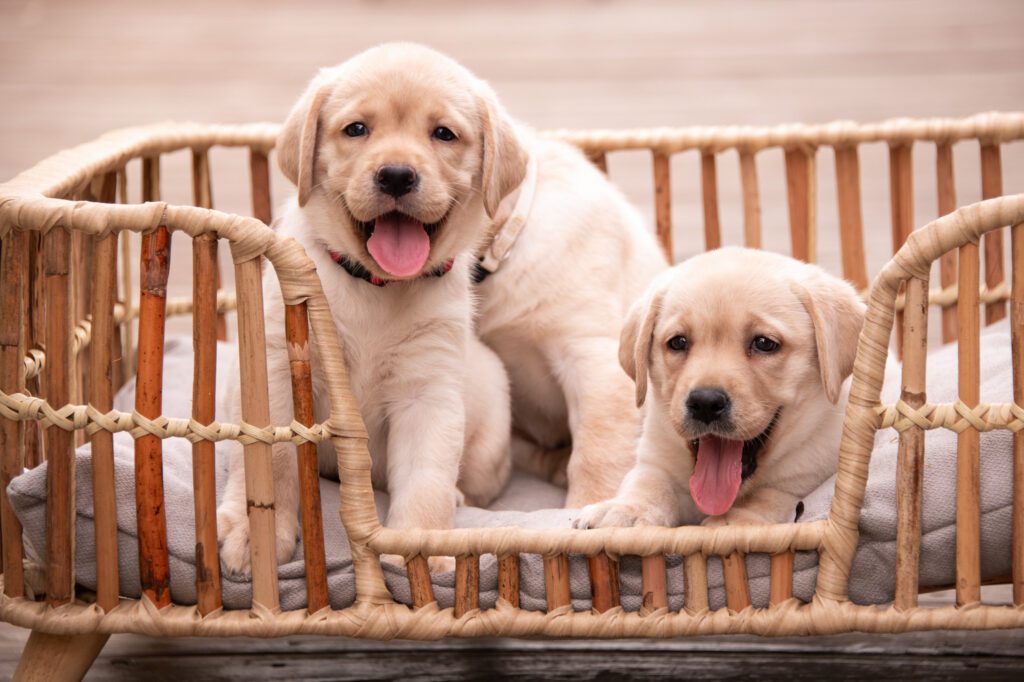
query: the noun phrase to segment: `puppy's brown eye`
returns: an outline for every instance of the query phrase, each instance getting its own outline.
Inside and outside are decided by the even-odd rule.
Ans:
[[[354,122],[347,125],[343,130],[344,134],[350,137],[358,137],[368,135],[368,128],[363,122]]]
[[[778,350],[781,344],[763,335],[755,336],[751,343],[752,350],[762,353],[772,353]]]
[[[690,346],[690,341],[684,336],[678,335],[668,339],[667,346],[674,351],[687,351]]]
[[[453,141],[457,139],[457,136],[448,127],[440,126],[433,130],[432,136],[436,139],[447,142]]]

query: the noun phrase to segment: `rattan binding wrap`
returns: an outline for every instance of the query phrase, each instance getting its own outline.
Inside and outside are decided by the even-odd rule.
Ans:
[[[349,388],[339,340],[313,263],[293,240],[279,237],[260,220],[202,208],[177,206],[157,201],[139,205],[74,201],[95,178],[122,170],[127,162],[186,148],[203,151],[214,145],[247,147],[264,157],[273,147],[277,128],[271,125],[215,126],[170,123],[116,132],[47,160],[0,187],[0,239],[16,231],[46,233],[59,228],[95,237],[126,231],[152,235],[160,226],[195,238],[206,233],[230,242],[232,257],[239,266],[263,257],[277,270],[286,305],[305,304],[330,394],[330,419],[310,428],[294,422],[289,426],[200,424],[192,420],[148,419],[139,414],[105,413],[82,406],[52,406],[44,400],[0,387],[0,419],[13,423],[30,420],[69,431],[131,431],[133,435],[184,436],[193,441],[235,439],[245,443],[316,442],[329,437],[336,448],[343,490],[340,514],[352,548],[356,577],[356,603],[349,609],[281,612],[276,601],[255,601],[251,611],[213,611],[202,616],[196,606],[169,605],[159,609],[150,599],[124,600],[112,610],[76,601],[56,606],[6,594],[0,596],[0,620],[58,635],[133,632],[159,636],[282,636],[300,633],[375,638],[435,639],[449,636],[649,637],[731,633],[778,635],[1024,627],[1024,607],[973,604],[932,609],[859,606],[847,600],[847,586],[875,432],[880,428],[1022,429],[1024,414],[1019,405],[880,405],[879,395],[903,281],[927,281],[932,263],[948,252],[978,242],[985,233],[1024,222],[1024,194],[997,198],[963,208],[914,231],[871,285],[867,322],[861,335],[842,439],[836,493],[828,521],[763,527],[602,529],[588,531],[503,528],[440,530],[409,534],[381,527],[374,505],[366,431]],[[510,557],[521,553],[654,556],[677,553],[689,559],[752,553],[782,554],[792,550],[817,550],[821,556],[815,598],[808,604],[789,597],[770,607],[709,610],[705,604],[675,612],[656,607],[629,614],[616,605],[603,612],[574,612],[568,605],[541,612],[523,611],[502,598],[495,609],[471,609],[457,617],[431,602],[415,609],[394,602],[385,585],[378,554]],[[747,155],[770,146],[809,153],[820,144],[844,148],[873,140],[903,145],[922,140],[947,144],[970,137],[990,146],[1024,137],[1024,114],[988,114],[961,120],[897,120],[867,127],[848,123],[770,128],[713,128],[555,134],[572,141],[600,163],[607,151],[645,147],[663,155],[694,148],[710,155],[734,147]],[[706,589],[706,575],[687,562],[688,591]],[[23,362],[21,383],[42,369],[41,357]],[[76,351],[89,344],[89,330],[82,331]],[[1014,329],[1020,329],[1022,310],[1014,306]],[[807,201],[798,186],[793,201]],[[1011,296],[1005,285],[996,301]],[[955,303],[945,291],[941,303]]]

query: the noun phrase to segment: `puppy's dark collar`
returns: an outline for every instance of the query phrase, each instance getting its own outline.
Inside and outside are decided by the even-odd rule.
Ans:
[[[344,255],[329,249],[328,253],[332,260],[345,270],[351,276],[363,280],[375,286],[382,287],[395,280],[389,280],[378,277],[374,275],[364,267],[357,262]],[[421,277],[441,277],[450,271],[453,266],[454,259],[449,259]]]

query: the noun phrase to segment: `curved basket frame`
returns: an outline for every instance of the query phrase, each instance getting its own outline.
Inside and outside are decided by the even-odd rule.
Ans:
[[[356,575],[356,603],[349,609],[281,612],[275,588],[257,595],[251,610],[201,612],[197,606],[158,605],[152,599],[122,600],[114,609],[73,601],[56,606],[15,595],[0,595],[0,620],[54,634],[134,632],[162,636],[281,636],[301,633],[376,638],[434,639],[446,636],[638,637],[738,633],[769,635],[824,634],[852,631],[891,632],[945,628],[970,629],[1024,627],[1024,608],[967,602],[960,608],[877,607],[852,604],[846,595],[874,436],[878,428],[1022,429],[1024,415],[1018,405],[881,406],[879,398],[886,356],[898,308],[902,308],[901,283],[911,282],[907,297],[925,292],[932,262],[951,250],[976,244],[983,234],[1013,224],[1014,252],[1023,247],[1024,195],[991,199],[953,212],[913,233],[871,286],[867,321],[859,342],[849,406],[845,416],[835,497],[827,521],[759,527],[528,530],[515,528],[436,530],[410,534],[380,526],[374,505],[365,428],[349,388],[339,339],[313,264],[295,241],[280,237],[259,220],[207,209],[156,202],[126,206],[66,200],[101,175],[121,171],[128,161],[188,148],[204,150],[214,145],[247,147],[264,156],[272,149],[278,128],[271,125],[227,126],[165,124],[119,131],[51,158],[0,187],[0,239],[18,232],[65,230],[98,237],[128,231],[151,235],[163,227],[195,238],[208,233],[230,242],[235,265],[255,264],[265,257],[278,272],[286,305],[305,304],[330,394],[330,420],[316,428],[200,424],[183,420],[147,419],[138,414],[103,413],[83,405],[57,408],[14,392],[0,394],[0,416],[9,421],[34,420],[66,430],[131,430],[133,435],[186,436],[194,441],[230,438],[250,443],[333,441],[344,486],[340,512],[351,545]],[[789,597],[762,609],[739,602],[739,607],[710,611],[705,601],[671,613],[656,599],[636,614],[615,606],[601,612],[573,612],[569,605],[551,605],[547,613],[523,611],[502,597],[494,609],[441,609],[432,601],[412,609],[393,600],[384,583],[379,554],[457,556],[464,582],[475,558],[486,552],[502,558],[533,552],[554,559],[567,554],[707,557],[759,552],[777,555],[804,550],[821,552],[816,592],[810,604]],[[722,128],[556,134],[582,147],[600,164],[606,151],[644,147],[662,155],[694,148],[706,155],[734,147],[744,155],[773,145],[800,152],[824,143],[840,148],[866,141],[897,143],[924,140],[946,143],[972,137],[994,144],[1024,137],[1024,114],[990,114],[962,120],[893,121],[871,127],[844,123],[759,129]],[[687,590],[706,588],[706,575],[687,566]],[[1020,342],[1020,286],[1014,288],[1015,353]],[[254,558],[254,575],[276,580],[276,568]],[[1015,261],[1014,278],[1019,282],[1024,265]],[[960,298],[977,307],[974,292]],[[38,358],[25,369],[39,371]]]

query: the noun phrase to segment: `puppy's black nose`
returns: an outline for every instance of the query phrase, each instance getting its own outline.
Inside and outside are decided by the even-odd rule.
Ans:
[[[383,192],[396,198],[403,196],[415,189],[418,183],[418,176],[414,168],[407,165],[389,164],[379,168],[375,176],[375,182],[378,189]]]
[[[726,392],[718,388],[699,388],[692,391],[687,398],[686,403],[687,411],[691,417],[701,422],[708,424],[718,419],[727,413],[731,404],[731,400]]]

